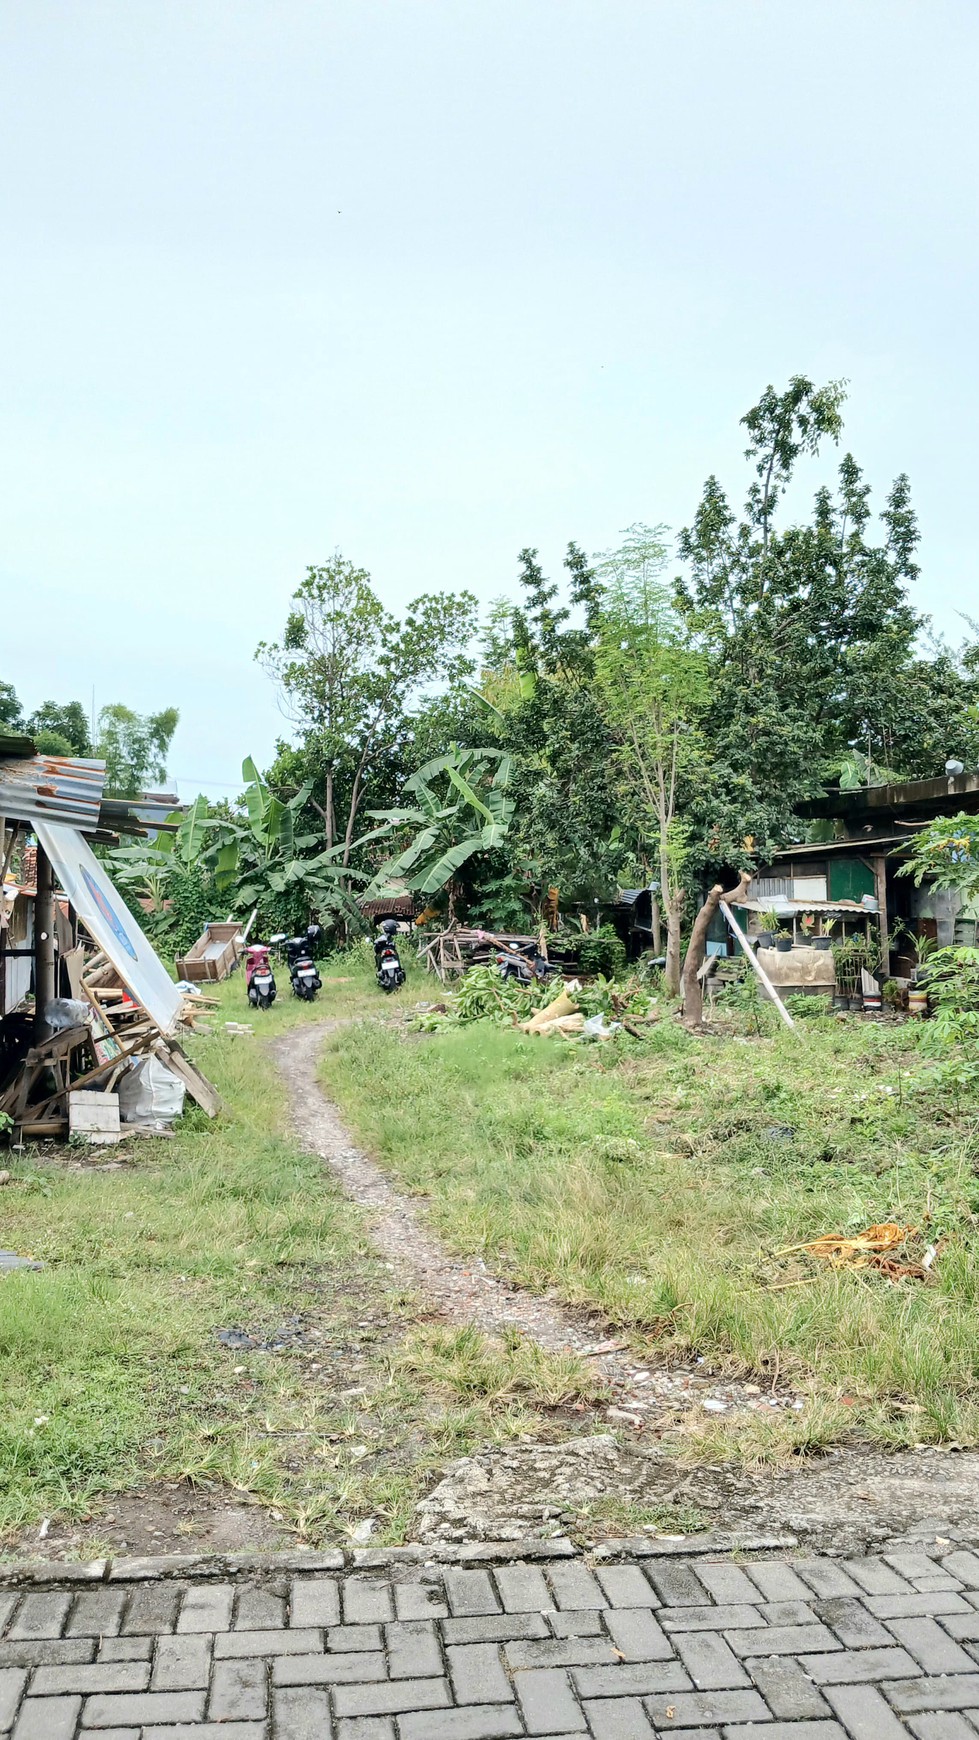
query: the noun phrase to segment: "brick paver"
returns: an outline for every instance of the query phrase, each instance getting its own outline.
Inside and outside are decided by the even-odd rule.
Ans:
[[[397,1562],[326,1576],[279,1569],[182,1580],[158,1571],[127,1584],[116,1565],[109,1584],[48,1580],[43,1588],[0,1590],[0,1736],[5,1740],[509,1740],[572,1740],[854,1740],[979,1740],[979,1554],[960,1540],[893,1545],[868,1558],[657,1555],[656,1551],[495,1563],[446,1565]]]

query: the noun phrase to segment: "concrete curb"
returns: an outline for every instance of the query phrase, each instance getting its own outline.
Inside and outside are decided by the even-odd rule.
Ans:
[[[81,1585],[169,1580],[226,1580],[245,1577],[391,1570],[406,1566],[478,1566],[522,1560],[533,1561],[578,1558],[606,1562],[621,1558],[685,1557],[781,1551],[798,1547],[797,1537],[710,1533],[691,1537],[643,1537],[611,1538],[582,1549],[564,1537],[490,1542],[416,1544],[392,1548],[315,1551],[298,1550],[269,1553],[171,1555],[155,1557],[104,1559],[85,1564],[29,1561],[0,1564],[0,1587],[15,1588],[64,1584]]]

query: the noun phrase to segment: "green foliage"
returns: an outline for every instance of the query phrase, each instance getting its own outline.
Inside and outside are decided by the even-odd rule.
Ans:
[[[466,1025],[486,1020],[509,1025],[528,1019],[541,1002],[556,994],[553,984],[546,988],[536,984],[526,986],[514,979],[504,980],[495,965],[471,966],[444,999],[444,1008],[420,1013],[414,1024],[419,1031],[434,1032],[448,1026]]]
[[[417,830],[407,848],[383,865],[367,891],[368,896],[410,889],[426,895],[436,894],[452,882],[475,855],[497,851],[506,843],[515,811],[509,792],[513,757],[494,747],[464,750],[453,744],[447,752],[423,766],[405,784],[405,793],[415,800],[414,806],[398,810],[369,812],[383,826],[375,832],[381,839],[411,826]]]
[[[59,757],[71,757],[74,753],[73,746],[67,738],[57,731],[46,729],[42,729],[32,733],[37,751],[41,754]]]
[[[581,971],[586,974],[600,974],[607,978],[614,978],[624,970],[626,962],[626,948],[612,925],[605,925],[584,935],[581,940],[578,952]]]
[[[26,723],[26,728],[42,748],[41,738],[46,734],[55,734],[69,746],[61,751],[44,751],[50,753],[62,753],[84,759],[92,757],[92,746],[87,715],[83,706],[79,701],[60,703],[50,700],[45,702],[32,713]]]
[[[367,573],[338,554],[325,566],[310,568],[294,594],[281,640],[260,643],[255,655],[279,686],[285,705],[303,734],[298,770],[310,796],[314,788],[328,851],[341,839],[344,865],[349,862],[355,838],[357,818],[367,792],[375,789],[390,759],[409,732],[410,707],[433,682],[453,691],[469,677],[475,668],[467,650],[476,632],[476,600],[469,592],[425,594],[412,601],[398,619],[385,611]]]
[[[156,714],[142,715],[121,704],[110,704],[99,713],[96,755],[106,763],[106,790],[116,796],[135,797],[145,790],[149,781],[162,782],[166,779],[166,760],[179,717],[177,708],[167,708]]]
[[[10,732],[20,731],[25,727],[20,704],[14,686],[6,681],[0,681],[0,728]]]
[[[843,761],[851,747],[871,750],[874,762],[916,773],[936,772],[951,749],[976,743],[975,680],[948,656],[924,662],[916,652],[922,621],[908,601],[908,587],[915,581],[918,532],[907,477],[899,476],[886,499],[876,540],[870,530],[869,488],[851,454],[839,466],[837,492],[819,488],[808,524],[780,526],[779,513],[798,458],[841,436],[842,384],[820,388],[797,376],[781,394],[770,387],[744,419],[755,475],[740,519],[736,519],[716,478],[708,479],[693,525],[679,537],[689,576],[677,588],[678,607],[709,660],[712,695],[701,722],[710,749],[709,774],[685,808],[694,830],[696,862],[742,864],[751,856],[744,839],[751,836],[756,852],[766,853],[787,834],[794,803],[820,791],[819,768]]]
[[[939,1058],[938,1078],[957,1092],[979,1086],[979,948],[959,946],[935,950],[927,960],[926,981],[934,1018],[923,1026],[921,1037],[922,1048]]]
[[[283,928],[291,933],[303,929],[313,918],[328,925],[338,919],[360,926],[361,922],[349,885],[366,878],[343,864],[341,846],[305,856],[317,840],[296,830],[309,791],[305,787],[285,801],[274,794],[251,758],[246,758],[241,767],[245,784],[243,815],[216,819],[211,849],[217,887],[240,916],[257,907],[259,915],[259,934]]]
[[[898,874],[911,876],[918,887],[926,878],[935,889],[959,891],[966,903],[979,896],[979,817],[961,812],[951,817],[938,817],[911,837],[905,861]]]

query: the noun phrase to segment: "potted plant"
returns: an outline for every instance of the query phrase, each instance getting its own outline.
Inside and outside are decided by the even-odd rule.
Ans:
[[[775,947],[780,952],[790,952],[793,946],[793,937],[791,932],[786,929],[779,929],[775,936]]]
[[[832,933],[835,921],[830,915],[823,914],[821,921],[820,934],[812,939],[814,947],[819,951],[828,952],[832,945]]]
[[[800,927],[804,946],[812,946],[814,942],[814,932],[816,920],[812,913],[805,913],[801,916],[800,923]]]
[[[760,927],[758,935],[759,946],[769,948],[773,946],[775,939],[775,935],[779,928],[778,914],[772,909],[759,913],[759,923]]]

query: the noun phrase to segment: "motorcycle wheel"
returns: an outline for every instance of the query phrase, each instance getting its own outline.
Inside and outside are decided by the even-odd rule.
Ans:
[[[381,989],[386,994],[391,994],[395,988],[394,982],[388,979],[382,982]]]

